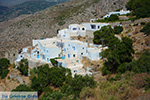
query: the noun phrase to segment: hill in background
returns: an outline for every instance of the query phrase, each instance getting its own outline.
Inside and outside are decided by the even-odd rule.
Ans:
[[[38,11],[40,11],[52,6],[58,4],[58,3],[62,3],[70,0],[24,0],[22,1],[18,0],[12,1],[6,0],[5,3],[7,4],[3,5],[0,6],[0,22],[7,20],[9,20],[13,18],[17,17],[24,14],[32,14]],[[18,2],[18,5],[11,6],[8,5],[12,5],[11,4],[13,5],[13,3],[15,3],[16,1],[16,5]],[[1,1],[2,3],[3,4],[4,1]]]

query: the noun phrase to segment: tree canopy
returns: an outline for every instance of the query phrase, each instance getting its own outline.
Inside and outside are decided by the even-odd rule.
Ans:
[[[119,34],[123,31],[123,27],[121,26],[115,26],[114,29],[114,34]]]
[[[27,86],[23,84],[24,85],[20,85],[16,87],[16,89],[11,90],[14,91],[20,91],[18,92],[23,91],[32,91],[30,90],[32,89]]]
[[[8,68],[10,64],[10,61],[9,60],[5,58],[1,58],[0,61],[0,77],[3,79],[6,77],[9,72]]]
[[[150,23],[147,23],[140,31],[145,33],[143,34],[150,35]]]
[[[93,42],[96,44],[106,44],[107,45],[109,43],[110,39],[114,37],[114,31],[111,27],[110,25],[106,26],[105,26],[100,29],[101,30],[96,31],[92,34],[94,34],[94,37]]]
[[[28,76],[28,60],[26,59],[22,59],[19,66],[17,68],[21,73],[23,75]]]
[[[141,18],[150,17],[150,4],[149,0],[130,0],[126,5],[127,9],[132,10],[133,10],[133,15],[135,15],[139,18]]]
[[[108,45],[109,49],[108,49],[103,52],[102,53],[102,57],[107,58],[107,60],[104,64],[104,68],[103,66],[102,71],[103,75],[112,73],[116,73],[118,69],[119,67],[120,69],[121,64],[128,62],[131,62],[132,60],[132,55],[134,52],[132,44],[132,40],[126,37],[123,37],[121,41],[117,38],[110,39],[110,41]]]

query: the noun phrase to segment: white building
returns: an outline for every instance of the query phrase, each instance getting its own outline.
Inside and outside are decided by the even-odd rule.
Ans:
[[[59,55],[61,51],[59,47],[55,45],[57,45],[57,43],[56,38],[50,38],[52,39],[37,40],[33,40],[33,46],[35,46],[31,52],[31,58],[37,59],[44,60],[47,62],[50,62],[50,59],[53,58],[59,57]]]
[[[109,18],[112,14],[123,15],[130,13],[130,11],[129,10],[125,11],[123,10],[121,10],[117,12],[109,12],[109,14],[107,14],[102,18]]]
[[[61,40],[67,39],[65,40],[70,40],[70,37],[79,36],[79,35],[84,37],[86,34],[86,30],[85,26],[77,24],[73,24],[69,25],[69,27],[70,28],[66,29],[59,30],[57,37],[63,39]]]
[[[97,30],[100,30],[101,28],[101,27],[109,25],[109,23],[83,23],[79,24],[73,24],[69,25],[69,27],[70,28],[66,29],[59,30],[57,37],[62,39],[62,40],[66,39],[64,40],[69,40],[72,38],[70,37],[79,36],[85,37],[86,35],[90,37],[93,37],[93,32]]]
[[[87,53],[86,52],[88,44],[80,41],[78,40],[70,40],[65,42],[64,41],[63,51],[63,55],[67,58],[81,58],[83,56],[87,56]]]
[[[70,32],[71,36],[80,36],[78,35],[82,36],[85,36],[86,30],[86,29],[84,25],[74,24],[70,24],[69,27]]]
[[[80,25],[84,25],[87,31],[93,31],[93,32],[101,29],[101,27],[109,25],[109,23],[83,23]]]
[[[88,48],[88,58],[91,60],[99,60],[101,58],[101,54],[100,56],[101,52],[101,49],[95,48]]]
[[[73,77],[75,74],[86,75],[86,72],[84,68],[83,69],[83,64],[81,62],[79,58],[66,58],[64,59],[56,59],[57,63],[58,61],[58,66],[62,65],[60,66],[67,68],[69,68],[71,70],[72,74]]]
[[[59,30],[58,33],[57,37],[62,39],[63,40],[70,40],[70,33],[69,29],[61,29],[63,30]]]
[[[29,50],[29,49],[33,48],[29,46],[27,47],[22,49],[21,53],[20,53],[15,61],[14,60],[15,65],[19,65],[17,64],[24,58],[26,57],[24,56],[31,56],[28,54]]]

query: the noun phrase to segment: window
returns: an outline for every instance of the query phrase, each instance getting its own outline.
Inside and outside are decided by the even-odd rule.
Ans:
[[[75,47],[73,45],[72,49],[75,51]]]
[[[101,58],[101,53],[99,53],[99,58]]]
[[[80,54],[83,55],[83,53]]]
[[[73,28],[73,30],[77,30],[77,28]]]
[[[43,54],[43,59],[45,59],[45,56]]]
[[[74,70],[75,74],[77,71],[78,70]]]
[[[70,54],[68,54],[68,58],[70,58]]]
[[[49,58],[47,58],[47,62],[49,62]]]
[[[40,57],[40,55],[37,55],[37,59],[41,58]]]
[[[78,62],[79,62],[79,60],[75,61]]]
[[[65,35],[62,36],[65,37]]]
[[[100,27],[101,26],[98,26],[98,30]]]
[[[85,47],[81,48],[84,49],[84,48]]]
[[[73,54],[73,57],[75,57],[75,54]]]
[[[91,25],[92,30],[93,29],[96,29],[96,25]]]
[[[70,46],[70,44],[67,45]]]
[[[48,49],[47,52],[48,54]]]

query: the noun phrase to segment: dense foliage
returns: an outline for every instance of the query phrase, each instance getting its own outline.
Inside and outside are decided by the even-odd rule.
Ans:
[[[123,27],[121,26],[115,26],[114,28],[114,32],[115,34],[119,34],[123,31]]]
[[[108,45],[109,49],[108,49],[103,52],[102,51],[102,56],[103,58],[107,58],[107,61],[104,63],[104,67],[102,68],[102,72],[105,76],[105,74],[116,73],[118,69],[119,70],[122,69],[123,64],[127,62],[127,63],[132,61],[132,55],[134,52],[132,44],[132,40],[126,37],[123,37],[122,40],[119,40],[116,36],[115,38],[114,33],[117,33],[118,31],[118,29],[112,29],[111,26],[106,26],[102,27],[99,31],[95,31],[94,33],[94,37],[93,42],[97,44],[101,44]]]
[[[146,35],[150,35],[150,23],[147,23],[140,31],[145,33]]]
[[[94,32],[94,37],[93,42],[96,44],[106,44],[107,45],[109,43],[110,39],[114,37],[114,31],[111,27],[110,25],[102,27],[100,30]]]
[[[118,38],[115,38],[111,39],[109,44],[108,45],[109,49],[108,49],[103,52],[102,53],[102,57],[107,58],[107,60],[104,64],[104,67],[102,68],[102,72],[105,76],[105,74],[116,73],[117,71],[120,72],[120,68],[122,71],[124,67],[123,66],[124,63],[128,63],[132,61],[132,55],[134,52],[132,44],[132,40],[126,37],[123,37],[121,42]]]
[[[54,100],[59,100],[63,98],[68,98],[69,95],[73,95],[74,98],[78,97],[82,89],[82,88],[86,87],[90,87],[91,88],[96,86],[96,82],[95,82],[93,77],[86,75],[87,76],[75,75],[74,79],[72,77],[70,69],[67,69],[60,66],[61,67],[55,67],[49,68],[49,66],[47,65],[42,65],[37,69],[37,73],[35,75],[31,80],[32,80],[31,87],[33,90],[38,91],[39,96],[43,91],[44,93],[44,94],[41,98],[41,100],[43,99]],[[49,87],[52,86],[56,88],[60,88],[60,91],[51,91],[53,90]]]
[[[130,67],[132,67],[133,72],[138,73],[142,73],[146,72],[146,73],[150,74],[150,66],[149,68],[150,64],[150,51],[145,51],[139,59],[135,61],[130,64]],[[129,66],[128,65],[128,67],[129,67]]]
[[[60,59],[60,57],[55,57],[57,58],[50,59],[50,60],[53,65],[53,66],[57,66],[58,62],[54,59]]]
[[[20,91],[18,92],[23,91],[31,91],[31,89],[27,86],[23,84],[24,85],[20,85],[16,87],[16,89],[11,90],[13,91]]]
[[[0,77],[3,79],[6,77],[9,71],[8,68],[10,64],[10,61],[9,60],[5,58],[1,58],[0,61]]]
[[[37,76],[38,74],[37,78],[36,75],[32,78],[32,82],[31,87],[32,88],[37,91],[39,92],[39,95],[43,90],[43,88],[45,88],[49,85],[51,85],[55,87],[59,87],[63,85],[63,84],[68,82],[69,78],[70,80],[72,76],[71,75],[71,71],[68,69],[66,69],[60,66],[58,69],[58,67],[54,67],[50,68],[49,67],[48,65],[44,65],[40,66],[37,70]]]
[[[68,84],[64,85],[61,89],[62,92],[67,95],[74,94],[75,97],[78,97],[81,91],[84,87],[88,87],[92,88],[96,86],[96,81],[95,83],[94,78],[87,75],[85,76],[77,75],[76,74],[72,80],[70,80],[70,82]]]
[[[126,7],[128,8],[126,9],[133,10],[133,15],[135,15],[139,18],[150,17],[150,4],[149,0],[131,0],[127,3]]]
[[[26,59],[22,59],[19,66],[17,68],[21,73],[23,75],[28,76],[28,60]]]

